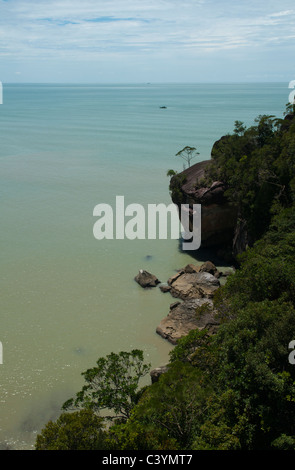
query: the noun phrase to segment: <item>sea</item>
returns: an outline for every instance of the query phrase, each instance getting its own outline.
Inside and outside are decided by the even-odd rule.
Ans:
[[[167,170],[182,171],[185,161],[175,155],[186,146],[195,147],[199,153],[192,163],[210,159],[212,144],[222,136],[233,131],[235,120],[241,121],[247,126],[255,125],[255,118],[263,114],[283,117],[289,94],[288,83],[168,84],[4,84],[0,116],[1,295],[0,301],[0,449],[33,450],[36,438],[49,420],[55,420],[61,413],[62,404],[77,393],[84,384],[82,372],[94,366],[98,358],[116,352],[140,349],[151,369],[167,363],[172,346],[156,333],[156,327],[169,312],[169,306],[175,299],[156,288],[145,290],[133,280],[141,268],[156,275],[162,283],[187,263],[202,263],[208,255],[183,252],[178,239],[126,238],[100,239],[94,238],[94,207],[107,203],[116,218],[116,196],[124,196],[125,205],[138,204],[146,209],[151,204],[171,204]],[[148,375],[142,383],[151,383]]]

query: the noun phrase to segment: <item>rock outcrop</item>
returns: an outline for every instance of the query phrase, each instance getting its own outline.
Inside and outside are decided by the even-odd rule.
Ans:
[[[170,183],[172,201],[180,207],[181,204],[201,204],[201,247],[217,247],[232,244],[237,220],[237,209],[229,204],[224,194],[226,189],[225,183],[216,180],[210,187],[202,186],[202,181],[204,178],[205,172],[210,160],[197,163],[186,169],[181,173],[172,177]]]
[[[160,323],[155,331],[166,340],[175,345],[179,339],[186,335],[192,330],[197,329],[201,330],[205,328],[212,334],[216,331],[219,323],[213,305],[212,297],[216,291],[220,286],[219,273],[215,265],[212,262],[208,261],[199,266],[193,264],[189,264],[185,267],[181,269],[174,275],[168,279],[167,284],[170,294],[174,297],[180,299],[170,305],[170,312]],[[200,311],[199,307],[203,307]]]
[[[168,286],[170,286],[170,294],[173,296],[184,300],[190,298],[190,299],[212,298],[215,292],[220,286],[220,282],[216,276],[211,273],[217,273],[217,268],[211,263],[208,262],[199,267],[191,264],[182,269],[168,280]]]
[[[170,292],[173,297],[176,297],[184,300],[188,298],[193,299],[199,299],[205,297],[212,298],[216,290],[220,287],[220,283],[218,279],[209,273],[203,272],[197,273],[185,273],[181,275],[175,280],[172,281],[171,288]]]
[[[183,302],[176,302],[171,305],[169,314],[161,321],[156,330],[157,333],[174,345],[176,345],[178,340],[188,334],[192,330],[197,329],[201,330],[205,328],[209,331],[208,332],[213,334],[218,326],[219,322],[215,317],[216,313],[213,308],[211,299],[205,298],[198,299],[194,298],[195,299],[190,299]],[[205,305],[209,307],[203,309],[200,315],[197,314],[197,308]]]

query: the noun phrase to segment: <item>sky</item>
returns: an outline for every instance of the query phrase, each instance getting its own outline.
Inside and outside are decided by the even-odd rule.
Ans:
[[[295,0],[115,0],[0,0],[0,81],[8,83],[153,83],[281,82],[289,82],[295,78]]]

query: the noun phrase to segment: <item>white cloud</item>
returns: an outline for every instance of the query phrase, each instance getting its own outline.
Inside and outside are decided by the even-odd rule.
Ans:
[[[238,50],[245,57],[253,54],[253,49],[263,51],[274,46],[284,48],[290,46],[295,34],[293,0],[281,0],[279,12],[276,0],[223,0],[150,0],[146,2],[142,0],[84,0],[83,2],[75,0],[10,0],[0,2],[0,55],[7,65],[9,57],[13,60],[59,61],[62,68],[67,61],[85,62],[103,58],[109,63],[116,60],[121,56],[126,67],[129,56],[133,60],[136,55],[141,60],[143,56],[156,58],[165,56],[171,60],[178,60],[181,54],[188,58],[203,57],[207,52],[220,54]]]
[[[212,41],[212,45],[217,44],[212,31],[218,31],[219,40],[218,44],[219,48],[225,47],[236,38],[236,43],[243,44],[251,43],[250,34],[258,35],[258,28],[272,27],[277,24],[278,18],[288,16],[291,10],[256,17],[247,8],[231,9],[233,2],[227,2],[229,10],[223,9],[217,1],[186,1],[150,0],[146,4],[137,0],[119,0],[99,1],[87,0],[82,2],[65,0],[57,1],[16,0],[1,5],[2,31],[5,45],[9,46],[11,53],[26,52],[30,49],[56,50],[73,48],[94,50],[96,45],[110,51],[116,46],[119,50],[137,47],[147,47],[157,44],[170,49],[173,40],[173,47],[191,47],[190,39],[197,34],[206,43]]]
[[[273,13],[268,16],[272,17],[280,17],[293,15],[295,14],[295,10],[284,10],[286,11],[282,11],[275,13]]]

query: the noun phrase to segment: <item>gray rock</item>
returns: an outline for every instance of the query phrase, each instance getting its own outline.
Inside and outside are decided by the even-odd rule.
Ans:
[[[187,335],[192,330],[197,329],[201,330],[205,328],[212,334],[216,332],[219,322],[216,317],[216,313],[213,308],[213,303],[211,299],[204,298],[200,299],[192,299],[181,302],[171,308],[169,314],[160,323],[156,330],[158,334],[171,343],[175,345],[179,339]],[[197,315],[196,310],[197,308],[205,305],[206,303],[209,309],[205,309],[200,315]]]
[[[187,273],[192,274],[190,273],[195,273],[200,271],[201,266],[197,266],[192,264],[188,264],[184,269],[184,272]]]
[[[159,287],[162,292],[165,293],[169,292],[171,290],[171,286],[163,284],[164,285],[162,285]]]
[[[197,272],[187,273],[185,272],[177,277],[168,281],[168,284],[170,284],[171,288],[170,292],[172,296],[185,300],[191,298],[212,298],[217,289],[220,287],[220,281],[213,275],[209,273],[205,272]]]
[[[154,369],[150,372],[151,380],[152,383],[158,382],[160,376],[168,371],[168,366],[166,365]]]
[[[144,270],[140,270],[136,277],[134,278],[136,282],[144,288],[156,287],[160,282],[158,278],[154,275]]]
[[[215,275],[218,271],[215,265],[210,261],[207,261],[201,265],[199,269],[199,272],[207,272],[213,275]]]

